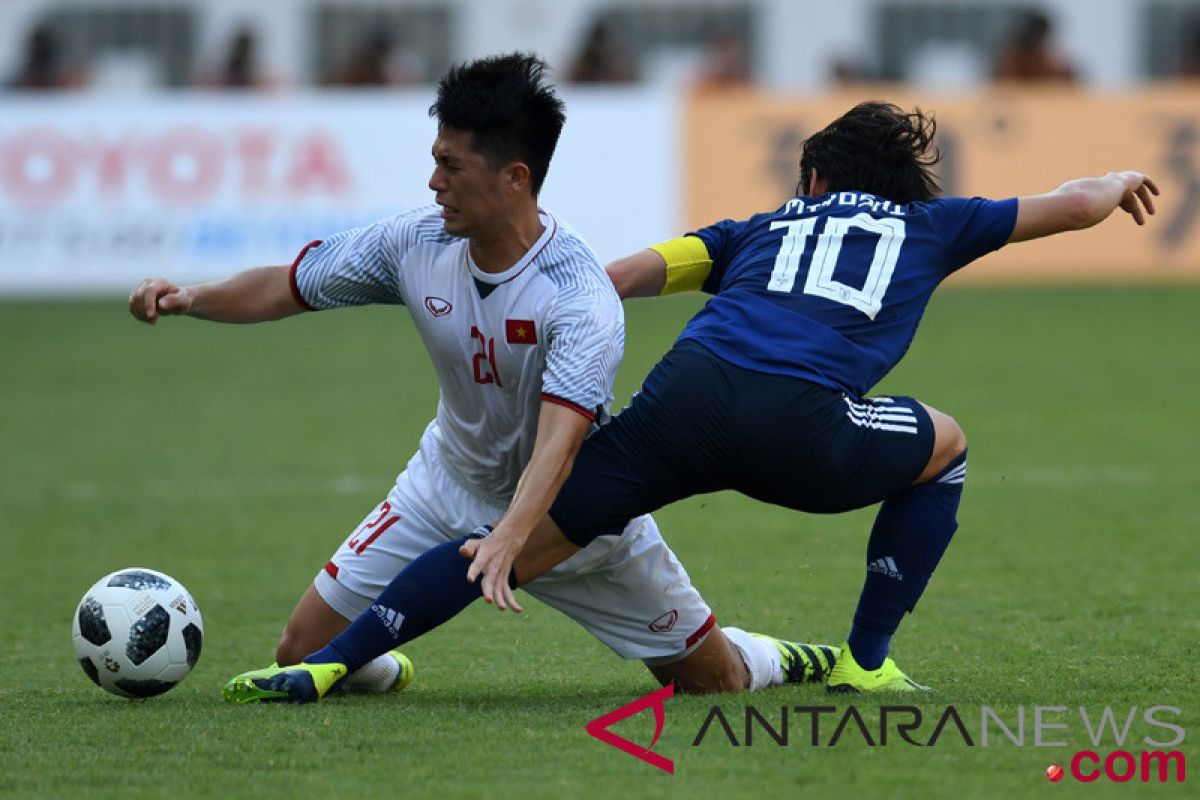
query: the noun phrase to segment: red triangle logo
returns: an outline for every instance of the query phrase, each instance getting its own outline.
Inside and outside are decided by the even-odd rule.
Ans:
[[[674,774],[674,762],[652,751],[663,730],[665,722],[665,701],[674,695],[674,684],[669,684],[662,688],[593,720],[587,724],[586,730],[588,734],[630,755],[670,774]],[[656,728],[649,746],[643,747],[608,730],[610,726],[642,711],[648,708],[653,708]]]

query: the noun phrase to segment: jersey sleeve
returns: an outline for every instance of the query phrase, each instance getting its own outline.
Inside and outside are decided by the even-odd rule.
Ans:
[[[399,270],[404,241],[403,230],[396,217],[359,228],[340,232],[326,239],[314,242],[304,248],[292,266],[290,277],[293,294],[307,309],[314,310],[373,304],[405,304]]]
[[[571,286],[564,289],[556,299],[547,320],[546,357],[541,399],[570,407],[594,421],[605,414],[624,345],[624,320],[620,301],[610,284],[606,286]]]
[[[699,290],[713,295],[719,290],[733,246],[733,242],[742,225],[729,218],[688,234],[700,239],[704,244],[711,262],[711,267]]]
[[[946,267],[948,273],[959,269],[982,256],[1003,246],[1008,240],[1015,226],[1018,201],[1014,198],[996,201],[978,197],[968,198],[945,198],[929,204],[933,223],[941,235],[946,247]]]

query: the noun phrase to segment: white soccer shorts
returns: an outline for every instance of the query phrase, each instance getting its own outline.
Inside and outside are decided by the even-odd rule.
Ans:
[[[667,547],[652,517],[646,515],[631,522],[621,536],[599,536],[593,543],[522,589],[569,616],[623,658],[664,664],[682,657],[699,644],[716,620],[673,552]],[[419,449],[388,495],[349,536],[313,581],[318,592],[333,609],[351,621],[364,611],[401,570],[427,549],[472,532],[481,524],[495,522],[506,508],[475,496],[450,474],[438,453],[435,424],[426,430]]]

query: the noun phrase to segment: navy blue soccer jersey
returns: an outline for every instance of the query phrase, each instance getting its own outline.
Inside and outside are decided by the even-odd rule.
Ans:
[[[689,234],[703,240],[713,264],[701,290],[715,295],[687,325],[679,340],[693,339],[731,363],[756,371],[800,377],[861,397],[890,371],[907,351],[932,292],[945,277],[975,259],[1004,245],[1014,229],[1017,199],[947,198],[897,205],[864,193],[840,192],[814,198],[793,198],[775,212],[760,214],[743,221],[726,220]]]

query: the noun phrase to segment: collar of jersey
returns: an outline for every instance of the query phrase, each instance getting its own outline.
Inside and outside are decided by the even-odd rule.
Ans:
[[[478,268],[471,257],[469,246],[464,251],[467,268],[475,279],[481,282],[491,284],[500,284],[513,280],[530,265],[548,244],[555,234],[557,229],[557,224],[553,216],[539,208],[538,213],[544,229],[541,235],[519,261],[505,271],[498,273],[486,272]]]

